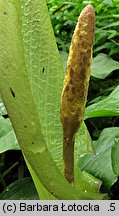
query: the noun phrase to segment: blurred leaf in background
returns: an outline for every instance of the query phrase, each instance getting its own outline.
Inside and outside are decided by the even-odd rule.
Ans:
[[[113,71],[118,69],[119,71],[119,62],[115,61],[105,54],[100,53],[100,54],[97,55],[93,60],[91,71],[91,75],[95,77],[96,78],[100,79],[104,79]]]
[[[116,182],[117,178],[117,177],[113,171],[112,169],[111,160],[111,149],[115,142],[115,140],[119,135],[119,128],[113,127],[112,128],[108,128],[104,129],[100,135],[99,139],[96,141],[94,143],[96,154],[97,155],[86,155],[80,158],[78,163],[81,170],[85,170],[86,171],[103,181],[103,183],[108,191],[112,185]],[[119,143],[119,138],[118,141]]]

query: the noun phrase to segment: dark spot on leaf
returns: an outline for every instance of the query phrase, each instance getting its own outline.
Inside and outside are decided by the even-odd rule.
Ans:
[[[92,19],[93,17],[91,13],[87,13],[87,16]]]
[[[71,78],[74,74],[74,71],[71,66],[70,73]]]
[[[83,68],[80,72],[79,76],[82,81],[86,79],[86,75],[87,71],[84,69],[83,71]]]
[[[74,101],[73,100],[73,98],[68,98],[67,100],[70,102]]]
[[[5,119],[9,118],[8,114],[5,114],[1,116],[4,118]]]
[[[72,94],[75,94],[75,87],[73,85],[72,90]]]
[[[81,63],[83,66],[84,68],[87,64],[87,60],[85,56],[83,54],[81,58]]]
[[[91,50],[89,48],[86,53],[87,55],[86,61],[87,60],[90,58],[91,58]]]
[[[80,42],[82,39],[82,35],[80,33],[80,37],[79,35],[80,38]]]
[[[45,68],[43,66],[42,73],[46,72],[45,71]]]
[[[26,124],[25,126],[24,124],[24,128],[27,128]]]
[[[69,86],[67,85],[65,90],[66,92],[69,91]]]
[[[72,86],[73,83],[71,79],[70,80],[69,82]]]
[[[84,50],[86,48],[86,44],[85,41],[82,40],[80,46],[81,44],[81,46]]]
[[[31,143],[34,144],[34,142]]]
[[[84,63],[85,55],[85,54],[82,50],[80,53],[80,62],[83,63]]]
[[[38,19],[37,22],[39,22]]]
[[[10,86],[10,90],[13,97],[15,97],[15,94],[12,88]]]
[[[85,88],[84,83],[80,83],[80,89],[78,89],[78,93],[80,100],[82,98],[83,101],[85,97],[85,93],[84,88]]]
[[[7,15],[7,12],[4,11],[4,13],[3,11],[4,15]]]

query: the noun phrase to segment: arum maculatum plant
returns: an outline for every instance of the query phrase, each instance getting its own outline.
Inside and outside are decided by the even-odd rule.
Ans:
[[[72,39],[69,54],[67,65],[66,73],[64,82],[64,86],[61,99],[61,112],[60,116],[63,127],[63,149],[64,169],[64,173],[67,179],[70,183],[74,182],[74,149],[75,135],[81,125],[83,119],[86,102],[88,88],[90,75],[90,67],[92,59],[92,50],[94,38],[94,22],[95,16],[93,7],[89,4],[81,13],[78,20]]]
[[[74,161],[75,149],[74,151],[75,136],[82,123],[86,101],[90,75],[90,68],[92,56],[92,51],[94,36],[94,8],[90,5],[86,6],[79,17],[72,39],[71,44],[62,94],[61,97],[61,92],[64,75],[58,50],[57,51],[56,43],[48,13],[46,2],[43,0],[0,0],[0,88],[0,92],[19,144],[27,165],[36,187],[40,199],[65,199],[73,200],[84,199],[105,199],[105,195],[99,192],[101,181],[97,179],[85,172],[81,172],[77,166],[74,166]],[[59,150],[62,149],[61,143],[56,141],[62,132],[61,123],[63,127],[63,160]],[[64,175],[62,168],[64,162]],[[61,98],[61,108],[60,105],[60,96]],[[52,98],[55,94],[55,100]],[[60,109],[60,118],[58,115]],[[52,128],[54,124],[56,127]]]

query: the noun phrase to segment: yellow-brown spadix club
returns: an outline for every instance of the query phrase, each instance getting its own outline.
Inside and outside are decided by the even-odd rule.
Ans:
[[[86,102],[89,82],[90,74],[90,67],[92,59],[92,50],[94,38],[94,23],[95,15],[93,7],[91,5],[87,5],[82,11],[80,15],[73,35],[71,43],[67,65],[65,78],[64,82],[64,86],[61,97],[61,105],[60,116],[63,128],[63,148],[64,170],[64,174],[67,180],[71,183],[74,181],[74,143],[75,135],[81,124],[83,120],[84,113]]]

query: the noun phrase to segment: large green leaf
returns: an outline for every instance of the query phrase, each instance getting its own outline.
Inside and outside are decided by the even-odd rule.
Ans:
[[[38,195],[33,183],[32,179],[28,177],[28,178],[21,179],[14,182],[7,187],[0,195],[0,200],[36,200],[38,199]]]
[[[78,190],[82,191],[93,192],[98,192],[100,187],[101,183],[99,180],[92,176],[86,173],[81,172],[79,169],[75,169],[75,186]],[[1,126],[2,130],[4,127],[6,130],[6,134],[3,139],[0,140],[0,153],[11,149],[19,149],[19,146],[10,122],[8,119],[4,121],[2,117],[3,123],[6,122],[8,123],[10,130],[11,128],[10,132],[8,131],[7,130],[7,125],[5,124],[4,123],[2,128]],[[83,123],[79,133],[81,142],[80,145],[76,145],[76,147],[75,152],[77,153],[75,159],[75,165],[77,165],[77,161],[79,158],[81,156],[91,151],[89,148],[90,145],[91,145],[91,141],[89,134],[84,134],[89,132],[84,128],[86,127],[84,123]],[[39,196],[41,200],[45,199],[49,200],[50,199],[54,199],[54,198],[43,186],[39,180],[37,176],[28,162],[25,158],[27,165],[30,171],[31,175],[34,180],[34,182],[38,191]],[[90,143],[88,146],[87,144],[87,149],[85,143]],[[7,140],[7,145],[5,141],[5,140]],[[9,196],[9,193],[6,194]],[[12,140],[13,138],[14,142]],[[8,140],[7,138],[8,136]],[[13,194],[13,191],[12,192]],[[11,198],[11,195],[10,196]]]
[[[103,182],[90,174],[84,171],[81,171],[78,166],[75,171],[75,188],[82,192],[83,191],[87,193],[87,192],[91,192],[96,193],[100,191],[100,187],[102,183]]]
[[[0,115],[2,115],[6,114],[6,110],[1,97],[0,95]]]
[[[75,161],[77,165],[77,162],[80,156],[81,156],[88,153],[93,153],[94,155],[95,151],[92,140],[86,126],[84,122],[81,125],[81,126],[78,133],[77,132],[75,147]]]
[[[112,71],[119,69],[119,62],[115,61],[111,58],[105,54],[100,53],[102,54],[97,55],[93,60],[91,71],[91,75],[94,77],[101,79],[105,79]]]
[[[115,175],[119,176],[119,135],[115,140],[115,142],[113,146],[112,147],[111,155],[112,163],[112,167],[115,174]]]
[[[109,189],[114,183],[117,179],[117,178],[112,169],[111,158],[111,149],[115,142],[115,140],[119,135],[119,128],[117,127],[111,127],[113,128],[108,128],[103,130],[99,138],[94,144],[96,152],[96,155],[86,155],[81,158],[80,159],[78,164],[81,169],[86,171],[98,178],[102,180],[107,189]]]
[[[66,70],[67,61],[68,57],[68,53],[64,51],[60,51],[60,52],[62,63],[64,70],[65,72]]]
[[[0,47],[0,64],[1,68],[0,73],[1,81],[0,90],[10,118],[12,123],[22,150],[28,162],[42,183],[48,190],[52,194],[59,199],[90,199],[95,198],[102,199],[104,195],[96,194],[78,193],[66,180],[58,169],[53,161],[45,143],[49,143],[48,148],[53,145],[55,150],[57,151],[62,142],[61,139],[62,132],[58,114],[59,112],[60,94],[60,90],[62,86],[62,79],[58,77],[62,77],[63,71],[61,66],[59,54],[57,50],[55,40],[51,26],[45,1],[22,1],[7,0],[5,1],[1,0],[0,23],[1,42]],[[40,118],[42,126],[42,132],[41,130],[39,118]],[[11,42],[14,37],[14,43]]]
[[[111,93],[111,94],[104,99],[102,99],[102,100],[87,107],[85,111],[85,119],[94,117],[111,116],[119,116],[119,84]]]
[[[19,150],[20,148],[14,132],[13,129],[12,125],[9,119],[10,118],[5,118],[1,116],[0,117],[0,153],[2,153],[8,150]],[[0,115],[6,115],[6,110],[2,101],[1,96],[0,98]]]
[[[25,156],[24,156],[26,163],[32,177],[32,178],[34,181],[35,186],[37,189],[38,194],[41,200],[52,200],[56,199],[51,193],[47,191],[47,190],[40,181],[34,170],[32,168],[30,164],[26,158]]]
[[[18,143],[14,132],[10,121],[9,119],[5,119],[2,117],[0,117],[0,153],[2,153],[8,150],[16,150],[20,149]]]
[[[116,21],[110,24],[106,25],[100,29],[106,29],[112,27],[119,26],[119,21]]]

